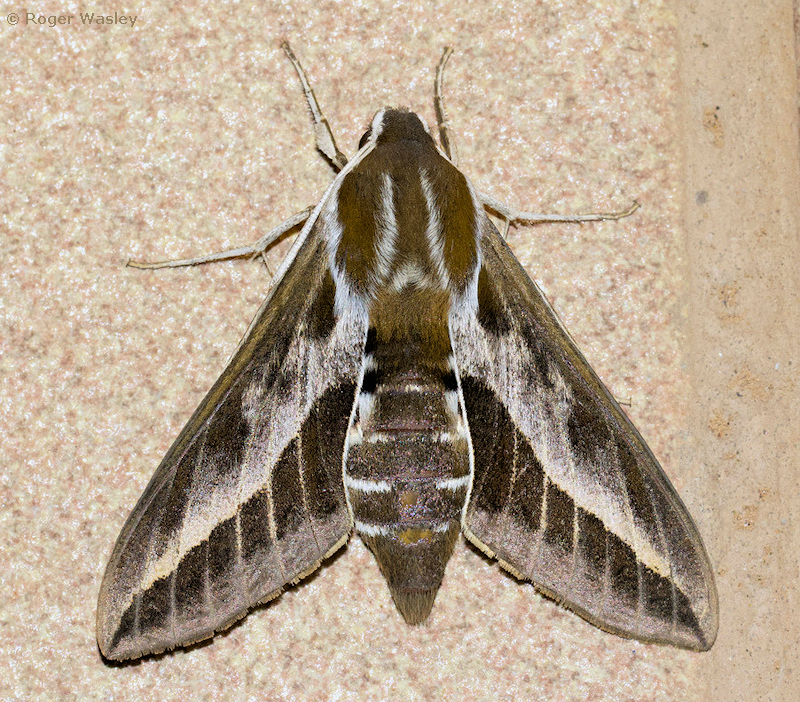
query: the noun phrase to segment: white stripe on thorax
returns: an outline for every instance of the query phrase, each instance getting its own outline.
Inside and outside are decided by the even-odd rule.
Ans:
[[[392,265],[396,255],[396,242],[398,234],[394,200],[394,188],[390,173],[383,172],[380,189],[380,205],[375,215],[376,235],[375,247],[377,271],[376,279],[382,283],[386,281],[392,270]]]
[[[429,243],[431,259],[438,274],[441,284],[445,289],[449,289],[450,283],[450,277],[447,270],[444,252],[444,235],[440,211],[437,205],[432,185],[428,178],[425,170],[421,168],[420,175],[421,188],[428,208],[428,225],[426,229],[426,237]]]
[[[441,283],[434,275],[430,275],[420,266],[414,262],[407,262],[396,267],[393,277],[389,282],[389,286],[398,293],[408,287],[437,289],[441,287]]]

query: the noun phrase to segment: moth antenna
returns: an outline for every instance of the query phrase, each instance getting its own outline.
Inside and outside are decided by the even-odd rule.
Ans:
[[[281,47],[293,65],[300,79],[305,97],[312,116],[316,147],[330,162],[337,173],[347,164],[348,159],[338,148],[328,121],[320,108],[313,90],[302,66],[290,47],[289,42],[285,40],[281,42]]]
[[[453,52],[452,47],[445,47],[443,53],[436,70],[434,90],[434,104],[438,125],[440,142],[445,153],[452,163],[457,167],[458,163],[458,156],[454,141],[451,140],[449,122],[446,112],[443,95],[443,76],[445,67],[449,58]]]

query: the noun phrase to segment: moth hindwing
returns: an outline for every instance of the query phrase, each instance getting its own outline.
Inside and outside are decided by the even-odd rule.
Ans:
[[[540,290],[527,276],[485,213],[486,207],[511,219],[600,219],[605,215],[558,217],[513,212],[477,192],[451,161],[449,148],[439,149],[417,114],[397,108],[378,111],[351,162],[338,149],[299,62],[284,45],[300,77],[315,123],[317,144],[338,173],[319,202],[276,228],[255,248],[235,250],[231,256],[257,252],[290,228],[305,222],[237,352],[166,455],[121,531],[103,579],[98,604],[98,643],[107,659],[136,658],[211,637],[310,572],[347,541],[353,527],[374,553],[398,608],[409,624],[427,619],[459,531],[503,566],[605,630],[642,640],[706,651],[714,643],[717,627],[717,599],[711,567],[696,527],[650,450],[580,353]],[[437,75],[436,105],[444,144],[449,143],[440,88],[446,52]]]

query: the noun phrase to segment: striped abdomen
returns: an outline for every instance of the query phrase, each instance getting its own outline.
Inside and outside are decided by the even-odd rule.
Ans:
[[[460,527],[461,516],[470,477],[469,449],[462,409],[459,405],[456,377],[449,354],[439,358],[404,352],[408,349],[380,342],[373,327],[368,338],[365,376],[348,439],[349,450],[345,470],[345,484],[355,520],[355,527],[377,558],[398,608],[409,623],[422,623],[429,614]]]
[[[376,147],[341,181],[335,214],[340,226],[333,243],[332,269],[337,285],[337,300],[347,299],[363,306],[370,323],[364,351],[364,374],[347,438],[344,480],[357,531],[376,556],[399,610],[410,624],[427,619],[458,533],[471,477],[469,437],[451,348],[449,321],[454,306],[465,302],[474,286],[479,264],[475,207],[466,179],[439,153],[416,115],[395,110],[378,113],[371,128]]]

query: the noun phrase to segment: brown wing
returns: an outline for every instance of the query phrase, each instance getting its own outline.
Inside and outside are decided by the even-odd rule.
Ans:
[[[467,536],[508,568],[599,627],[624,636],[699,650],[711,648],[717,633],[717,597],[710,563],[695,525],[649,448],[582,356],[537,286],[532,282],[487,218],[482,238],[482,267],[479,278],[477,314],[462,313],[453,324],[453,341],[470,432],[474,461],[473,481],[463,526]]]
[[[103,578],[97,612],[98,642],[105,657],[116,659],[133,658],[208,638],[245,615],[248,609],[279,594],[281,589],[317,567],[322,559],[345,542],[353,526],[342,483],[342,459],[347,428],[356,392],[367,322],[350,313],[334,319],[334,284],[327,265],[328,258],[319,220],[299,247],[293,261],[269,295],[236,354],[168,452],[122,530]]]

